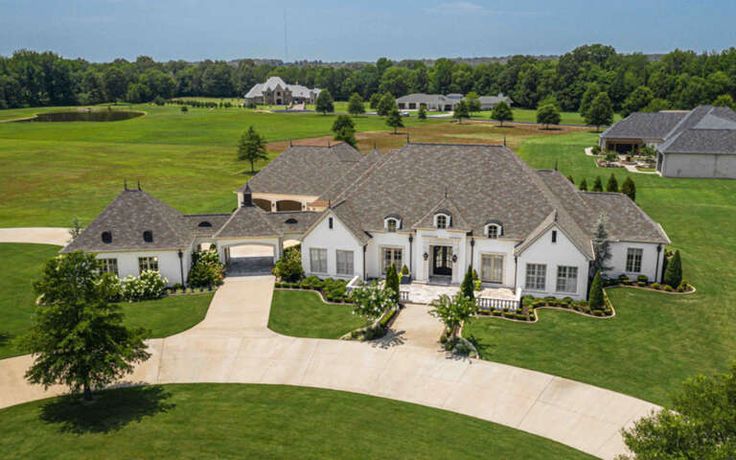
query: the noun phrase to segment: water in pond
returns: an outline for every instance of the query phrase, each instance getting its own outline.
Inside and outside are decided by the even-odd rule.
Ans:
[[[82,121],[97,122],[120,121],[135,118],[143,115],[143,112],[130,111],[106,110],[101,111],[80,111],[60,112],[44,113],[38,114],[34,117],[29,119],[18,120],[24,122],[73,122]]]

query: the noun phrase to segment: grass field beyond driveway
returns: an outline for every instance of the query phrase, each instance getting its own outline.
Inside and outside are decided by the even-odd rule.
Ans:
[[[345,458],[478,458],[482,457],[532,459],[582,459],[591,457],[570,448],[533,435],[470,417],[412,404],[350,393],[318,389],[268,385],[189,384],[130,388],[103,392],[93,405],[85,405],[65,399],[39,401],[0,410],[0,431],[4,439],[0,446],[0,457],[5,459],[50,458],[76,459],[83,458],[296,458],[300,459]]]
[[[274,290],[268,326],[273,331],[286,335],[301,337],[337,339],[348,332],[364,325],[365,321],[361,318],[352,314],[352,307],[348,304],[342,305],[324,303],[317,292],[291,290]]]
[[[32,326],[35,300],[33,282],[40,277],[44,265],[47,260],[57,255],[60,247],[45,245],[0,243],[0,317],[0,359],[22,354],[13,341],[16,337],[26,332]],[[211,292],[193,295],[181,296],[173,296],[154,301],[121,304],[126,323],[130,326],[145,328],[151,332],[149,337],[154,338],[167,336],[188,329],[201,321],[205,316],[212,298]]]

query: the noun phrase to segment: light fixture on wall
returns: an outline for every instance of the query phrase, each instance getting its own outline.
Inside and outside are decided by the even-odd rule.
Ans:
[[[455,263],[457,262],[457,255],[453,254],[452,258],[452,262]]]
[[[426,252],[424,252],[423,257],[423,258],[425,261],[428,260],[429,256],[430,255]]]

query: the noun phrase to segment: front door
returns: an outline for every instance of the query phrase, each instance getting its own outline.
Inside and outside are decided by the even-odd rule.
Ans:
[[[432,274],[436,276],[452,276],[452,248],[447,246],[433,246],[433,261]]]

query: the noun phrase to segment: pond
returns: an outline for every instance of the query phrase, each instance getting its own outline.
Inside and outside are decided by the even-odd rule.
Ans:
[[[18,120],[18,122],[76,122],[80,121],[91,122],[105,122],[126,120],[142,116],[145,112],[131,111],[103,110],[98,111],[80,111],[58,112],[41,113],[32,118]]]

